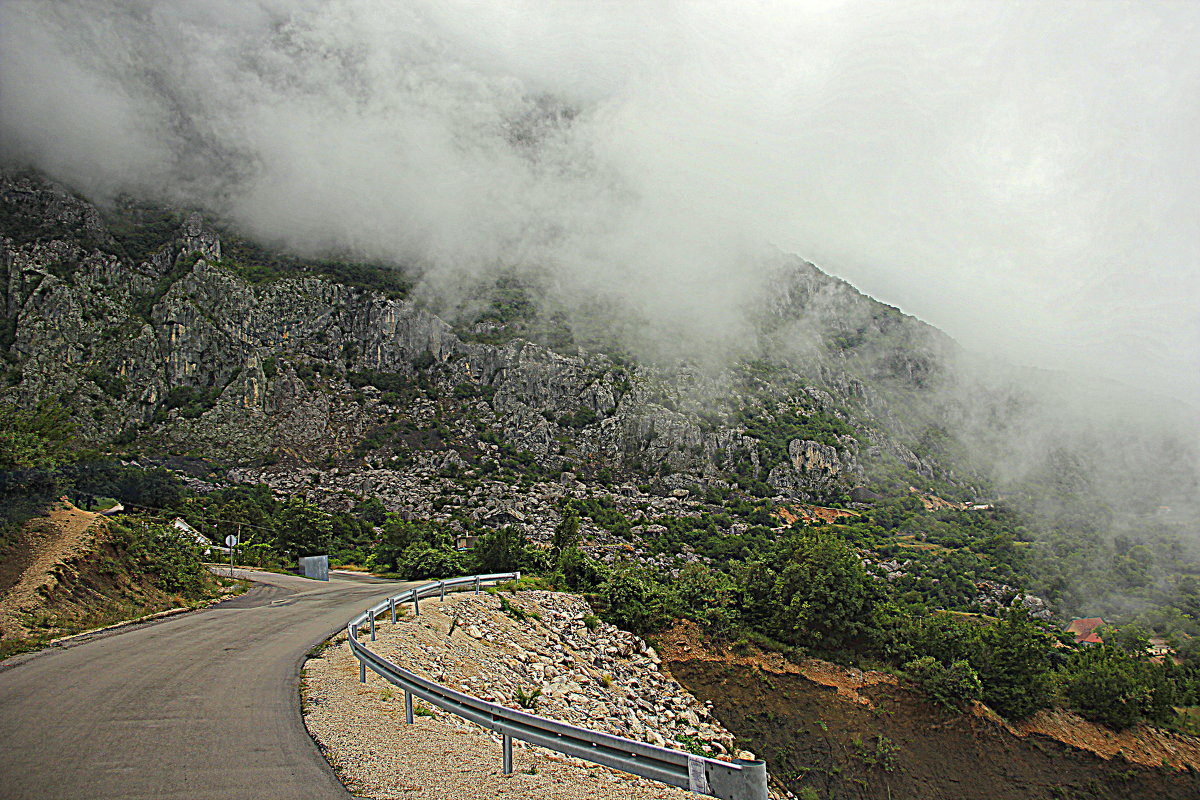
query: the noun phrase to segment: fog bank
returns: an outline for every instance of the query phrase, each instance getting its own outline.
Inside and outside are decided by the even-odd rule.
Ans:
[[[766,247],[798,253],[876,297],[937,325],[972,350],[1026,364],[1074,370],[1195,402],[1200,394],[1200,74],[1200,5],[1183,3],[557,2],[550,0],[128,0],[7,1],[0,5],[0,139],[5,163],[34,165],[92,194],[133,193],[221,211],[255,235],[302,250],[341,248],[375,258],[421,261],[438,287],[512,266],[536,265],[563,296],[609,296],[648,322],[650,332],[707,352],[726,350],[745,333],[745,308],[760,292]]]

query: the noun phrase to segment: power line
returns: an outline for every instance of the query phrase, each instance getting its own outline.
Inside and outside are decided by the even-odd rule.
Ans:
[[[242,521],[217,518],[187,512],[150,506],[138,503],[131,503],[132,506],[140,511],[146,509],[165,512],[175,516],[170,517],[153,514],[142,514],[147,517],[167,521],[171,521],[175,518],[191,517],[211,523],[226,523],[232,525],[259,530],[275,534],[276,529],[255,525]]]

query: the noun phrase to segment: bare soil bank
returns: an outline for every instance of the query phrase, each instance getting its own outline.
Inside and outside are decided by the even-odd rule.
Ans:
[[[683,626],[660,638],[659,651],[672,674],[701,701],[712,701],[714,716],[768,762],[771,775],[797,794],[808,786],[821,798],[844,800],[1024,800],[1168,798],[1200,798],[1200,773],[1187,764],[1197,744],[1193,738],[1147,731],[1131,732],[1107,740],[1111,758],[1096,753],[1096,727],[1070,715],[1051,715],[1015,730],[980,708],[971,713],[945,713],[883,673],[863,673],[813,661],[797,667],[776,658],[719,653],[702,643],[693,626]],[[1143,750],[1133,755],[1145,763],[1150,752],[1170,753],[1178,766],[1146,765],[1125,757],[1138,745]],[[1130,751],[1112,749],[1113,741],[1125,741]],[[1060,734],[1078,747],[1050,737]]]
[[[183,598],[157,589],[150,576],[131,568],[113,540],[106,518],[77,508],[66,501],[55,501],[41,515],[28,521],[0,558],[0,658],[43,646],[59,637],[193,604]]]

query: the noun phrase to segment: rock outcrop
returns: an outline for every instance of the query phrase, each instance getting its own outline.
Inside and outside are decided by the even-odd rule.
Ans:
[[[800,261],[785,262],[762,310],[763,352],[776,352],[771,361],[702,372],[689,365],[636,365],[569,348],[564,353],[518,337],[503,341],[504,324],[487,322],[487,337],[452,325],[400,292],[387,292],[330,278],[303,265],[285,270],[248,261],[197,213],[175,218],[174,228],[140,228],[116,211],[102,211],[60,186],[29,176],[0,177],[1,349],[7,361],[7,392],[25,403],[51,397],[70,404],[80,434],[98,446],[116,442],[146,452],[190,453],[245,466],[279,462],[281,470],[320,465],[404,469],[417,453],[434,453],[442,470],[478,469],[505,452],[523,452],[544,470],[572,470],[591,480],[619,477],[676,488],[756,481],[794,500],[822,502],[843,496],[863,478],[866,462],[888,459],[920,476],[950,472],[912,452],[911,420],[897,421],[885,396],[889,380],[910,394],[937,372],[932,330]],[[800,420],[836,421],[841,434],[767,441],[786,434]],[[790,356],[779,342],[799,325],[820,344]],[[886,365],[872,348],[881,338],[908,344],[890,348]],[[752,416],[761,427],[751,434],[744,421]],[[858,373],[876,376],[869,389]]]

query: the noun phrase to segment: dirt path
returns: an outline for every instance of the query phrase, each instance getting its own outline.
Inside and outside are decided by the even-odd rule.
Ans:
[[[22,616],[37,608],[46,589],[53,588],[57,581],[56,573],[60,565],[96,549],[96,535],[104,528],[96,521],[104,519],[100,515],[79,509],[67,502],[56,502],[46,515],[30,521],[23,530],[9,557],[0,564],[0,636],[16,638],[29,633],[21,620]]]

